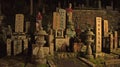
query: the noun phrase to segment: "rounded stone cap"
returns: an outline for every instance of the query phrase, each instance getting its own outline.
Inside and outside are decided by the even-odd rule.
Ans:
[[[89,35],[94,36],[95,34],[89,29],[86,34],[87,35]]]
[[[47,31],[41,30],[39,31],[37,31],[39,32],[34,35],[49,35],[45,32]]]
[[[89,31],[85,34],[88,35],[94,36],[95,34],[91,31]]]
[[[88,32],[87,35],[92,35],[93,37],[94,33],[92,32]]]

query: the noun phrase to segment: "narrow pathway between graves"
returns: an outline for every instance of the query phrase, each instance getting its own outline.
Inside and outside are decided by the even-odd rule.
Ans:
[[[90,67],[88,65],[76,58],[70,58],[68,59],[64,59],[54,60],[54,61],[57,66],[58,67]]]

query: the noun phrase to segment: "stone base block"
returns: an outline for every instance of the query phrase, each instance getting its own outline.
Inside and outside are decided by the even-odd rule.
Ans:
[[[35,63],[42,64],[46,64],[47,62],[48,61],[44,58],[40,58],[42,59],[38,59],[34,60],[37,62]]]
[[[95,58],[104,57],[105,54],[101,52],[102,53],[95,53],[94,56]]]
[[[86,58],[89,59],[93,59],[95,57],[92,55],[86,55]]]

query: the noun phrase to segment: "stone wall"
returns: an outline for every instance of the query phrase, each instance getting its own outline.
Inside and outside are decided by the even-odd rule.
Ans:
[[[81,26],[79,27],[83,29],[86,27],[86,23],[91,25],[94,26],[95,22],[95,17],[102,17],[104,19],[108,20],[109,26],[110,28],[110,24],[111,25],[115,26],[116,29],[116,26],[119,21],[120,17],[120,13],[116,11],[112,11],[100,10],[73,10],[73,22],[75,23],[79,23],[77,25]]]

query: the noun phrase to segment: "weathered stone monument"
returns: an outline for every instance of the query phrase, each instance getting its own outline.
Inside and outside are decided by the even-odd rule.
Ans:
[[[96,37],[95,50],[95,57],[101,56],[102,48],[102,18],[100,17],[96,17],[96,26],[95,24],[96,28]]]
[[[72,21],[72,10],[73,12],[72,8],[72,4],[70,2],[69,7],[70,8],[67,8],[66,12],[67,10],[67,24],[66,35],[70,37],[74,37],[76,33],[75,34],[74,23]]]
[[[60,17],[60,29],[63,30],[66,28],[66,10],[64,9],[58,9],[58,10]]]
[[[58,30],[59,29],[60,21],[60,16],[58,12],[53,12],[53,28],[54,30]]]
[[[16,17],[15,22],[15,32],[24,32],[24,15],[22,14],[16,14],[15,19]]]
[[[56,29],[56,37],[64,37],[64,33],[66,26],[66,10],[60,8],[59,7],[57,12],[59,13],[59,20],[57,21],[60,21],[56,24],[58,24],[57,27],[58,25],[58,29]]]
[[[53,30],[55,30],[55,37],[60,36],[62,36],[62,32],[58,32],[58,31],[60,27],[60,16],[59,12],[53,12]]]
[[[24,50],[28,48],[28,41],[26,35],[24,31],[24,15],[22,14],[16,14],[15,21],[15,31],[12,35],[11,38],[7,39],[7,54],[8,56],[13,55],[17,55],[21,53],[24,53]],[[11,42],[11,43],[10,44],[10,42]],[[13,43],[12,44],[12,42],[13,42]]]
[[[103,25],[103,33],[104,37],[108,37],[108,20],[104,20]]]

